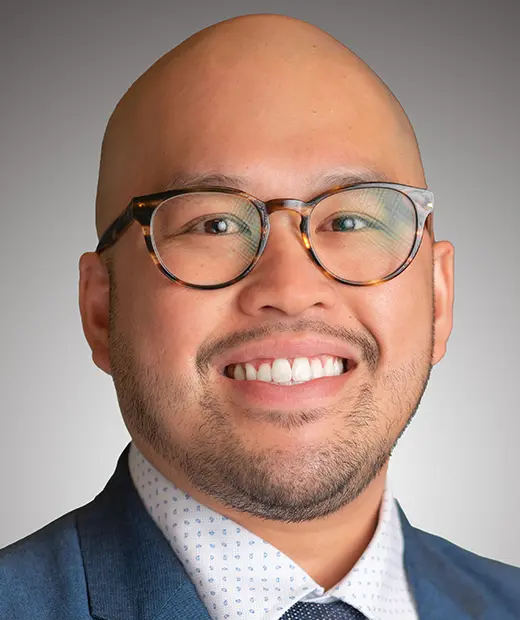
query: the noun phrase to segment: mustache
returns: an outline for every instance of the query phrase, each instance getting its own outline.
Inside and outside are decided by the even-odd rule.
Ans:
[[[234,332],[221,337],[211,339],[200,347],[196,356],[196,367],[200,374],[207,374],[213,358],[235,347],[277,334],[284,333],[312,333],[337,339],[345,342],[359,350],[361,359],[373,373],[376,369],[379,361],[380,353],[379,347],[375,338],[368,330],[363,332],[357,331],[340,326],[331,325],[318,320],[300,320],[290,324],[283,322],[270,323],[247,330],[238,332]]]

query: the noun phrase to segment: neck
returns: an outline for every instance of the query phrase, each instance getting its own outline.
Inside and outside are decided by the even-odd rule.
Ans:
[[[356,499],[336,512],[325,517],[302,523],[287,523],[263,519],[231,509],[193,487],[185,477],[177,472],[173,474],[169,467],[144,447],[137,446],[148,461],[165,477],[200,503],[228,518],[261,538],[283,553],[306,571],[313,580],[327,590],[335,585],[350,572],[369,544],[377,528],[381,503],[383,497],[388,466],[388,461],[379,473]]]
[[[379,521],[379,512],[384,491],[387,471],[387,464],[382,471],[356,500],[345,506],[335,513],[323,518],[304,523],[290,524],[256,519],[242,513],[231,518],[268,542],[287,556],[306,571],[309,576],[326,590],[334,586],[354,567],[374,536]]]

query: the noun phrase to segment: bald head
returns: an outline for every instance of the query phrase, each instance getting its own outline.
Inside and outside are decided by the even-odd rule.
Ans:
[[[315,546],[333,549],[339,536],[351,535],[352,516],[372,522],[384,489],[384,468],[399,437],[416,410],[433,364],[443,357],[451,326],[453,247],[423,234],[407,200],[380,188],[331,193],[331,200],[317,201],[309,217],[271,202],[268,228],[248,200],[230,199],[226,192],[163,201],[155,212],[147,243],[156,243],[150,260],[140,227],[134,223],[110,248],[108,267],[95,252],[86,253],[81,260],[80,306],[84,328],[97,365],[113,377],[126,426],[143,455],[180,489],[284,550],[284,540],[291,539],[298,565],[316,567]],[[365,180],[424,186],[424,177],[414,133],[398,101],[368,66],[335,39],[307,23],[284,17],[264,15],[232,19],[198,33],[159,60],[128,90],[111,117],[103,145],[97,208],[99,234],[122,212],[131,197],[197,185],[231,185],[265,202],[282,198],[309,201],[327,191]],[[339,276],[352,268],[365,283],[381,286],[346,286]],[[285,369],[296,356],[303,356],[303,372],[293,362],[291,383],[275,369],[281,360]],[[306,521],[329,518],[317,528],[301,529]],[[383,275],[393,276],[383,282],[369,279]],[[264,520],[278,521],[278,531]],[[334,371],[325,371],[334,357]],[[344,570],[345,557],[336,564]]]
[[[99,236],[121,211],[132,196],[157,192],[171,186],[171,180],[215,174],[239,175],[251,179],[247,191],[255,192],[255,180],[274,174],[316,179],[337,168],[352,170],[372,170],[383,179],[419,185],[425,182],[414,132],[399,102],[373,71],[351,51],[331,36],[306,22],[277,15],[252,15],[227,20],[197,33],[165,55],[134,83],[119,103],[109,122],[103,143],[96,210],[96,223]]]

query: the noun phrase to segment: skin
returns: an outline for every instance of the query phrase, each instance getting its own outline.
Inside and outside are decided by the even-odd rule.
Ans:
[[[228,288],[206,291],[188,289],[168,282],[149,258],[137,223],[101,258],[90,251],[80,260],[80,306],[84,330],[96,365],[113,377],[125,423],[140,452],[167,478],[201,502],[262,537],[298,563],[323,587],[331,588],[354,566],[375,533],[391,450],[415,413],[433,366],[443,358],[452,326],[453,290],[453,246],[426,233],[416,259],[401,275],[379,286],[350,287],[329,278],[311,262],[298,233],[299,217],[289,211],[271,215],[271,236],[261,261],[245,279]],[[180,183],[190,175],[241,176],[240,188],[265,201],[283,196],[308,200],[331,187],[330,174],[358,175],[372,169],[374,177],[425,188],[426,184],[414,132],[399,103],[369,67],[335,39],[307,23],[280,16],[260,15],[236,18],[201,31],[163,57],[131,87],[117,107],[109,123],[103,145],[97,205],[97,227],[100,235],[133,196],[156,192]],[[244,343],[273,342],[283,349],[287,342],[315,337],[350,346],[359,359],[354,373],[336,392],[302,398],[302,387],[284,387],[284,399],[275,406],[245,397],[217,366],[219,355],[229,353],[232,340]]]

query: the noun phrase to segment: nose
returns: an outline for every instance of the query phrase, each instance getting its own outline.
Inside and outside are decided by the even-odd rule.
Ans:
[[[336,303],[336,288],[338,284],[326,275],[313,261],[302,241],[299,225],[300,214],[290,211],[280,211],[270,215],[270,234],[264,253],[251,273],[244,279],[239,298],[239,304],[243,312],[251,316],[267,316],[271,318],[294,317],[334,307]]]

